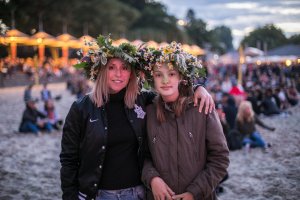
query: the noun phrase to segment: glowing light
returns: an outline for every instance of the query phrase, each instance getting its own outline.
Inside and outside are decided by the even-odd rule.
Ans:
[[[256,63],[258,66],[262,64],[263,63],[259,60],[257,60]]]
[[[37,43],[40,43],[38,44],[42,43],[43,39],[42,38],[38,38],[37,41]]]
[[[288,68],[292,63],[292,61],[290,60],[286,60],[285,63]]]
[[[300,62],[300,58],[298,58],[297,61],[298,65]]]
[[[183,20],[181,19],[177,21],[177,24],[180,26],[185,26],[186,24],[187,23]]]

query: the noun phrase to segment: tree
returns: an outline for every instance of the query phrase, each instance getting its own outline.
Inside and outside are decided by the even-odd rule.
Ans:
[[[139,35],[139,38],[146,40],[153,39],[157,41],[166,41],[170,42],[173,40],[182,41],[184,37],[182,33],[177,26],[177,20],[174,16],[168,15],[166,11],[166,7],[162,4],[157,2],[151,2],[151,1],[146,4],[144,8],[141,12],[141,16],[132,26],[132,34]]]
[[[285,44],[287,43],[287,40],[282,30],[276,27],[272,24],[268,24],[261,28],[258,28],[253,31],[247,36],[242,40],[241,44],[245,46],[245,45],[254,47],[258,45],[256,44],[267,44],[267,48],[270,49],[272,49]],[[263,47],[262,46],[264,45],[260,45],[262,50]]]
[[[298,35],[294,35],[292,36],[288,39],[289,43],[293,44],[297,44],[300,45],[300,34],[296,34]]]
[[[233,38],[231,33],[231,29],[229,27],[223,26],[217,26],[219,27],[215,27],[212,31],[212,34],[214,34],[218,41],[218,43],[220,43],[226,51],[231,50],[233,49],[233,45],[232,42]]]
[[[194,11],[191,9],[189,9],[186,16],[187,25],[186,26],[186,30],[189,37],[198,45],[204,47],[207,42],[209,42],[209,33],[207,30],[207,25],[204,21],[200,19],[196,19]]]

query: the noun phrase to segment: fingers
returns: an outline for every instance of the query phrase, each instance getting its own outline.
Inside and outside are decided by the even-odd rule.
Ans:
[[[171,197],[172,196],[176,194],[175,193],[172,189],[167,186],[167,191]]]
[[[214,110],[215,106],[213,102],[212,101],[209,111],[210,113]]]
[[[203,98],[202,97],[200,101],[199,112],[201,113],[205,103],[205,99]],[[198,100],[198,99],[197,98],[197,100]]]
[[[184,194],[178,194],[180,195],[176,195],[172,196],[172,199],[175,200],[179,200],[184,198]]]
[[[211,97],[210,99],[210,114],[215,108],[215,103],[213,99]]]
[[[205,101],[205,114],[208,114],[210,106],[210,102],[209,98],[206,98]]]
[[[197,106],[198,104],[198,99],[194,94],[194,106]]]

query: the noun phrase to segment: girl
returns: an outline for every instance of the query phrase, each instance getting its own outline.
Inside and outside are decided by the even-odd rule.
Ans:
[[[158,94],[154,104],[147,106],[147,136],[149,149],[151,153],[146,157],[143,168],[142,179],[145,184],[151,191],[147,197],[148,199],[163,200],[180,199],[184,200],[217,199],[214,190],[226,173],[226,169],[229,163],[229,152],[219,119],[215,111],[207,115],[198,112],[196,108],[192,105],[191,74],[195,71],[196,63],[192,61],[191,56],[183,52],[178,44],[170,44],[173,45],[161,50],[147,53],[153,56],[154,64],[144,68],[150,70],[153,77],[155,90]]]

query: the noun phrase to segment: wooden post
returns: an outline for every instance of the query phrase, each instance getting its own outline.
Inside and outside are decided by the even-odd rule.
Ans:
[[[241,76],[243,76],[242,71],[242,66],[243,66],[245,62],[244,51],[242,46],[240,46],[239,49],[239,58],[238,73],[238,84],[242,85],[242,81],[243,77]]]

